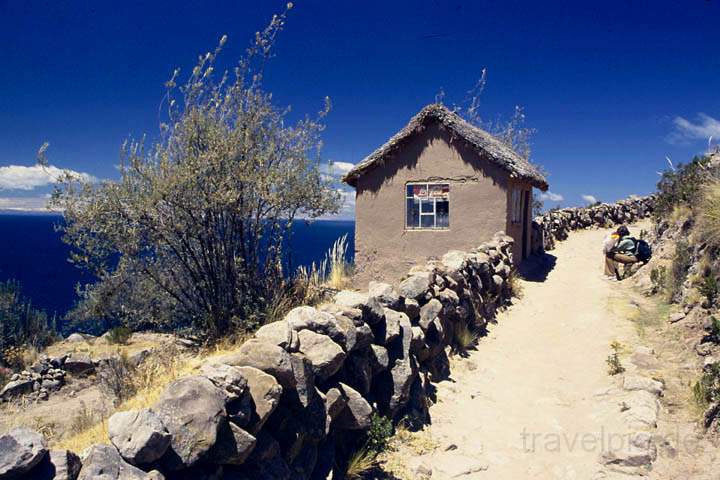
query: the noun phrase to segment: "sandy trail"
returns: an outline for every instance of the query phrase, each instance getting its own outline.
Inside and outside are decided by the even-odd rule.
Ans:
[[[629,338],[636,334],[629,322],[616,318],[609,307],[611,299],[628,286],[603,280],[601,246],[606,230],[588,230],[574,233],[551,253],[556,259],[556,264],[543,281],[523,281],[524,297],[498,318],[497,325],[491,325],[488,337],[481,339],[478,349],[466,359],[454,361],[452,380],[438,385],[438,401],[430,410],[433,422],[428,431],[440,448],[424,461],[434,468],[432,478],[553,479],[591,479],[598,470],[598,458],[608,437],[607,432],[620,431],[617,402],[610,398],[616,381],[607,374],[606,359],[611,352],[610,343],[617,338]]]

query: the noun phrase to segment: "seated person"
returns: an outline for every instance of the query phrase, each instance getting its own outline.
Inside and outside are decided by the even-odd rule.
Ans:
[[[606,273],[613,272],[617,280],[621,280],[628,269],[628,265],[640,262],[635,255],[636,245],[635,239],[630,236],[629,229],[625,226],[620,226],[616,232],[618,239],[616,244],[606,251],[606,265],[605,269]],[[619,275],[619,264],[625,265],[623,276]]]

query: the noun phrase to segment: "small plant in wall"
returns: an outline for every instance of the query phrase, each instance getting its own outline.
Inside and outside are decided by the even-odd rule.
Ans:
[[[388,442],[393,434],[393,426],[391,418],[381,416],[374,412],[371,418],[371,425],[366,435],[365,441],[362,446],[350,456],[345,472],[345,478],[348,480],[358,480],[365,477],[375,466],[377,456],[388,448]]]
[[[608,373],[613,376],[621,373],[625,371],[625,369],[622,365],[619,357],[619,353],[622,348],[621,344],[617,341],[613,341],[610,346],[613,351],[613,353],[608,356],[606,361],[608,365]]]

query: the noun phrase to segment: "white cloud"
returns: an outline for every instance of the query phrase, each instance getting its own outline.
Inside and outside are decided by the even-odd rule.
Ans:
[[[559,202],[564,200],[564,199],[563,195],[551,192],[552,191],[548,191],[540,194],[540,198],[543,200],[546,200],[555,202]]]
[[[71,170],[66,170],[50,165],[46,167],[40,165],[36,165],[29,167],[16,165],[0,166],[0,190],[32,190],[39,187],[43,187],[56,182],[59,177],[65,172],[69,173],[76,176],[85,181],[96,181],[95,177],[88,174]]]
[[[591,204],[599,202],[595,196],[587,194],[580,195],[584,201]]]
[[[703,139],[706,140],[712,137],[716,139],[720,138],[720,120],[712,117],[704,113],[698,113],[696,123],[681,116],[674,117],[673,122],[675,128],[673,132],[669,135],[668,140],[672,143],[683,141]]]
[[[354,168],[355,164],[348,162],[334,161],[331,163],[331,167],[334,172],[337,172],[343,175],[347,173]]]
[[[0,210],[9,211],[21,211],[44,212],[48,212],[47,204],[49,197],[48,195],[41,195],[43,196],[23,197],[0,197]]]

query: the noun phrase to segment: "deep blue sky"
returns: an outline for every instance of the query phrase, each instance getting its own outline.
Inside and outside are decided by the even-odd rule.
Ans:
[[[551,191],[564,197],[563,206],[581,204],[583,194],[607,201],[651,191],[668,156],[678,163],[707,148],[706,134],[720,131],[720,72],[718,32],[720,5],[719,0],[489,1],[296,1],[279,41],[265,82],[279,105],[292,105],[294,114],[316,113],[326,95],[334,102],[324,137],[324,158],[356,163],[404,125],[412,115],[444,89],[446,103],[460,102],[486,66],[489,80],[482,102],[485,118],[507,117],[517,103],[524,106],[530,126],[535,127],[533,158],[550,172]],[[158,107],[165,82],[176,65],[188,72],[198,55],[214,47],[223,33],[230,37],[222,58],[230,65],[240,56],[252,37],[286,3],[281,1],[226,1],[107,2],[0,0],[0,166],[32,166],[38,146],[48,140],[50,163],[104,178],[115,178],[119,147],[127,135],[157,134]],[[29,205],[48,190],[34,171],[8,168],[0,173],[0,206]]]

